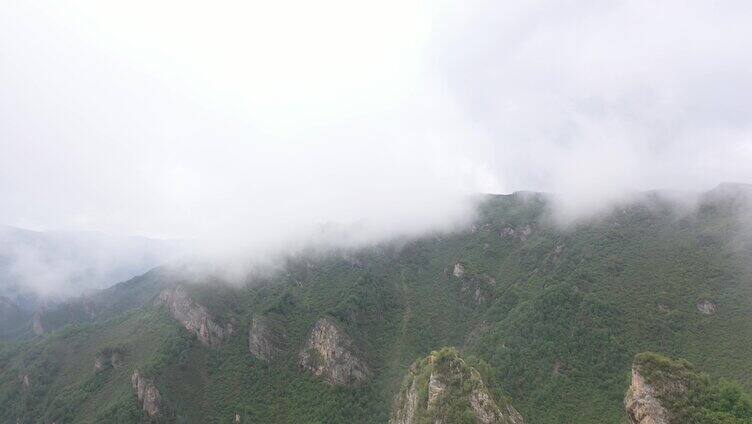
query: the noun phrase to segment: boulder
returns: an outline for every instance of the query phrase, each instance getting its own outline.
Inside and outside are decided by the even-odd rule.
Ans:
[[[715,303],[710,300],[706,299],[702,299],[697,303],[696,307],[699,312],[705,315],[711,315],[715,314],[717,307]]]

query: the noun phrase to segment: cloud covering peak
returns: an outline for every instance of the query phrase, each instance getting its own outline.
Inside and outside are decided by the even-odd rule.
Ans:
[[[0,139],[4,145],[0,161],[0,222],[34,228],[98,229],[116,233],[204,239],[211,246],[261,246],[301,237],[330,222],[361,229],[360,241],[449,227],[469,215],[469,193],[537,190],[559,193],[561,213],[569,217],[590,213],[622,198],[625,191],[650,188],[707,189],[722,181],[752,181],[752,29],[752,6],[743,1],[590,2],[570,1],[503,3],[488,1],[461,2],[391,1],[360,3],[329,0],[308,5],[304,2],[133,2],[117,5],[87,0],[73,2],[8,2],[0,8]]]

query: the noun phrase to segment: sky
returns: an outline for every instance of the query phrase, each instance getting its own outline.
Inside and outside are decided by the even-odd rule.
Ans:
[[[0,1],[0,223],[39,230],[95,230],[116,234],[200,240],[213,249],[249,249],[300,241],[331,225],[341,230],[342,243],[357,243],[454,227],[472,215],[472,193],[504,193],[527,189],[557,193],[561,216],[576,217],[600,210],[631,191],[649,189],[706,190],[723,181],[752,182],[752,6],[748,1],[455,1],[213,1]]]

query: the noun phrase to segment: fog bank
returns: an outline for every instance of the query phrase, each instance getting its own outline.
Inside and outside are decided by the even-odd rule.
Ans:
[[[0,6],[0,223],[41,230],[86,230],[192,240],[210,257],[253,255],[315,243],[350,246],[456,228],[472,218],[474,193],[505,193],[528,190],[556,193],[556,211],[562,223],[587,218],[629,199],[629,192],[659,188],[700,192],[725,181],[752,182],[752,31],[752,5],[744,1],[589,2],[568,0],[525,3],[422,1],[341,2],[248,2],[136,1],[121,5],[90,0],[7,2]]]

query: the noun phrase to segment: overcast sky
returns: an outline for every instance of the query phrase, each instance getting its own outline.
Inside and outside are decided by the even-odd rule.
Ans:
[[[82,229],[151,236],[249,240],[267,244],[330,222],[357,227],[369,238],[448,226],[468,213],[467,193],[531,190],[558,192],[568,200],[560,206],[571,213],[589,210],[632,189],[672,188],[702,190],[724,181],[752,182],[752,4],[748,1],[405,1],[158,1],[0,1],[0,223],[36,229]]]

